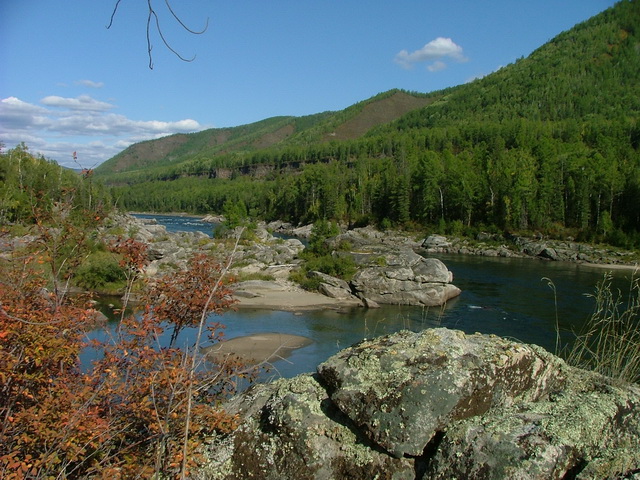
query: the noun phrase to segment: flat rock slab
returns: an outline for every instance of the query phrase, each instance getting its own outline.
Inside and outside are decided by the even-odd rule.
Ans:
[[[225,357],[232,356],[238,357],[246,363],[257,364],[264,362],[271,362],[280,359],[287,358],[295,350],[311,344],[313,340],[303,336],[279,333],[260,333],[230,339],[211,346],[204,347],[203,350],[209,358],[216,362],[224,361]]]

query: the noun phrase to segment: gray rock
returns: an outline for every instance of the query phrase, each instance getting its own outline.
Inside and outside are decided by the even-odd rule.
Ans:
[[[391,230],[382,231],[378,230],[372,226],[355,228],[338,235],[329,242],[334,248],[346,243],[357,249],[382,246],[396,248],[401,246],[405,248],[418,248],[421,244],[413,240],[403,232]]]
[[[544,247],[537,256],[541,256],[540,257],[556,261],[563,259],[561,257],[555,249],[550,247]]]
[[[212,439],[208,464],[193,477],[197,479],[355,479],[366,478],[393,479],[461,479],[636,478],[640,468],[640,386],[619,384],[597,374],[574,368],[540,348],[486,335],[469,335],[446,329],[430,329],[419,333],[403,332],[356,344],[319,365],[317,375],[308,374],[256,386],[225,404],[226,411],[239,417],[240,427],[229,436]]]
[[[451,247],[452,243],[448,241],[446,237],[439,235],[429,235],[423,242],[421,247],[429,249],[432,248],[446,248]]]
[[[350,291],[349,286],[347,282],[343,280],[329,275],[318,271],[312,271],[307,274],[311,278],[318,278],[322,283],[338,288]]]
[[[425,258],[410,250],[404,250],[395,254],[384,254],[384,265],[372,266],[362,269],[356,273],[350,283],[353,291],[361,298],[367,298],[382,304],[398,304],[435,306],[444,304],[450,299],[460,294],[460,290],[450,283],[453,279],[453,275],[440,260],[432,258]]]
[[[356,298],[351,294],[350,290],[337,287],[328,284],[322,283],[318,289],[320,293],[328,297],[338,299],[349,299]]]
[[[297,237],[307,239],[311,237],[311,234],[313,227],[312,223],[308,225],[304,226],[293,229],[292,234]]]
[[[385,341],[377,340],[362,343],[341,352],[319,366],[318,371],[328,386],[332,401],[364,431],[371,440],[396,456],[410,455],[419,456],[437,432],[443,430],[451,421],[481,414],[496,406],[513,404],[516,399],[538,399],[560,383],[562,362],[542,349],[518,344],[501,339],[482,335],[466,336],[462,332],[444,329],[433,329],[420,333],[402,332]]]
[[[380,308],[380,305],[376,302],[368,298],[363,298],[362,301],[365,308],[369,308],[373,309],[376,308]]]
[[[321,282],[319,289],[320,293],[331,298],[342,299],[348,299],[355,298],[347,282],[341,279],[316,271],[312,271],[307,275],[312,278],[318,278]]]

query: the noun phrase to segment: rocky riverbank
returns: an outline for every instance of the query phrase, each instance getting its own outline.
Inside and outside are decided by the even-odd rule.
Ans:
[[[259,223],[240,244],[234,254],[232,273],[239,281],[235,288],[239,306],[288,310],[364,306],[374,308],[381,303],[431,306],[443,304],[460,293],[455,285],[451,273],[436,255],[443,253],[450,253],[490,256],[538,258],[542,261],[564,261],[618,268],[633,268],[637,254],[595,247],[574,242],[562,242],[539,238],[509,237],[482,234],[474,241],[437,235],[413,237],[404,232],[390,231],[383,232],[371,227],[348,230],[329,240],[336,256],[347,255],[357,264],[357,274],[348,282],[317,272],[312,272],[319,286],[319,292],[307,292],[289,279],[290,273],[301,266],[300,254],[305,247],[303,241],[311,234],[311,226],[296,228],[281,222],[273,222],[267,225]],[[223,259],[230,255],[231,240],[213,239],[200,232],[170,234],[164,226],[156,224],[153,220],[142,220],[129,216],[121,216],[115,221],[118,231],[126,231],[135,238],[149,244],[149,258],[151,262],[146,271],[150,277],[178,268],[184,268],[189,257],[197,251],[210,252]],[[276,236],[283,233],[300,237],[284,239]]]
[[[208,465],[194,477],[201,479],[336,479],[370,478],[387,479],[484,478],[552,479],[640,478],[640,388],[636,385],[620,384],[597,374],[568,366],[565,362],[537,346],[520,344],[497,337],[442,329],[431,329],[416,333],[406,331],[358,344],[342,351],[318,366],[316,373],[256,386],[225,404],[227,411],[238,416],[241,426],[230,436],[212,439]]]
[[[156,224],[153,220],[142,220],[129,216],[117,218],[118,230],[126,230],[136,239],[148,243],[150,264],[146,269],[147,276],[153,277],[174,268],[185,268],[188,257],[199,251],[211,252],[223,259],[233,253],[231,272],[239,280],[234,289],[240,306],[275,308],[286,310],[295,310],[313,308],[337,308],[359,306],[374,308],[379,304],[440,306],[461,292],[453,283],[453,275],[439,259],[422,257],[413,251],[415,245],[406,238],[380,238],[372,233],[367,242],[354,240],[354,247],[334,254],[351,256],[357,266],[357,272],[349,282],[318,272],[311,272],[319,286],[318,293],[304,291],[289,279],[290,273],[302,265],[299,254],[306,247],[296,238],[282,239],[270,233],[271,226],[259,224],[231,251],[232,242],[225,239],[212,239],[201,233],[169,233],[164,226]],[[345,245],[350,239],[348,232],[331,240]]]
[[[612,265],[633,267],[640,264],[638,253],[601,246],[596,246],[570,241],[563,241],[540,238],[529,238],[518,236],[509,236],[485,234],[480,234],[475,240],[463,239],[455,237],[449,238],[439,235],[430,235],[421,243],[420,247],[430,254],[446,253],[475,255],[495,257],[522,257],[535,258],[543,260],[571,262],[586,264],[611,266]]]

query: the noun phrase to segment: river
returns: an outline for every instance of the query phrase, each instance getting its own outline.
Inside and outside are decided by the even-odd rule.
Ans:
[[[579,331],[594,308],[594,300],[589,295],[594,293],[597,283],[601,281],[607,269],[569,263],[544,261],[535,259],[514,259],[457,255],[437,255],[454,274],[454,284],[462,289],[462,294],[442,308],[424,308],[400,306],[385,306],[379,309],[358,308],[339,311],[287,312],[243,308],[211,319],[225,324],[225,338],[231,338],[254,333],[273,332],[301,335],[312,339],[313,343],[296,351],[288,358],[274,362],[270,375],[288,377],[304,372],[314,371],[317,364],[342,349],[360,340],[404,329],[417,330],[439,326],[458,329],[468,333],[481,332],[515,339],[527,343],[535,343],[554,353],[556,342],[556,319],[560,327],[563,345],[571,343],[572,331]],[[139,215],[145,218],[152,217],[172,231],[199,230],[211,235],[214,227],[193,217],[165,215]],[[613,270],[614,285],[627,293],[632,270]],[[193,336],[193,331],[186,331],[179,341],[188,343]]]

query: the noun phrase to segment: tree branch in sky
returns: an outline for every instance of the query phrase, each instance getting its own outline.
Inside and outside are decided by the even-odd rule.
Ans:
[[[166,38],[160,22],[160,19],[153,4],[153,0],[147,0],[148,10],[147,23],[146,27],[147,47],[149,62],[149,68],[153,70],[153,59],[152,52],[153,46],[151,40],[151,31],[153,24],[165,47],[169,50],[181,60],[189,63],[195,59],[195,54],[192,58],[187,58],[177,51]],[[208,28],[208,17],[203,29],[199,30],[195,30],[187,26],[179,16],[174,11],[169,0],[165,0],[166,7],[173,17],[183,29],[189,33],[197,35],[203,34]],[[116,0],[111,15],[109,23],[106,28],[110,29],[113,24],[115,16],[122,0]]]

